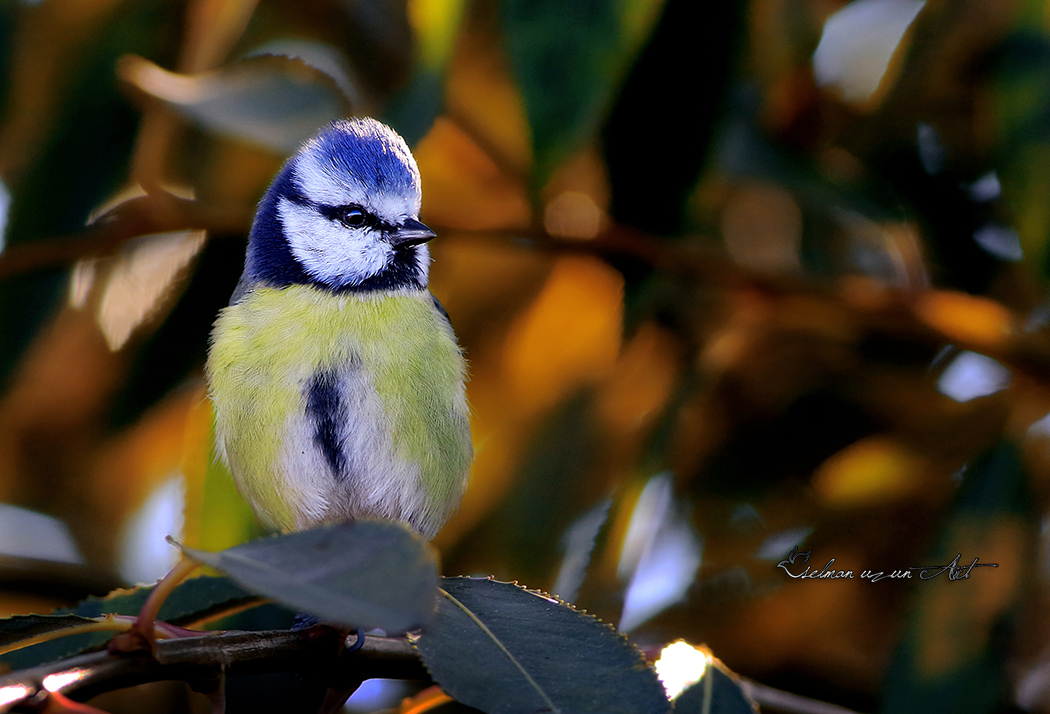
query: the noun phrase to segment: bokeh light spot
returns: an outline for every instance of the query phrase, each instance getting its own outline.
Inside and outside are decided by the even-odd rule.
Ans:
[[[710,655],[702,649],[693,646],[683,640],[679,640],[664,647],[659,658],[654,665],[657,675],[664,687],[668,697],[672,700],[688,687],[702,679],[711,661]]]

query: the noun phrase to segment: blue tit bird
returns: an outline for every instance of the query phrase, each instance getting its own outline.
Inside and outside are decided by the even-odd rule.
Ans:
[[[337,121],[319,133],[284,164],[260,202],[250,233],[243,274],[232,298],[215,322],[206,370],[215,414],[217,449],[230,468],[238,488],[265,524],[286,531],[369,517],[405,522],[429,540],[457,509],[465,489],[473,457],[465,389],[465,362],[444,309],[428,290],[429,242],[436,234],[419,220],[421,197],[419,169],[405,141],[389,127],[368,118]]]

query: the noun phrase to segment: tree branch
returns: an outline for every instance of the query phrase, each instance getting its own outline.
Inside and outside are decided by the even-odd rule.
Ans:
[[[947,290],[930,289],[904,289],[858,275],[833,281],[748,270],[731,261],[724,253],[687,236],[680,239],[658,239],[624,226],[613,225],[592,240],[564,239],[549,235],[539,227],[521,230],[493,231],[465,230],[434,225],[436,231],[490,239],[524,239],[541,248],[560,253],[584,253],[606,258],[629,258],[645,264],[662,274],[689,281],[699,290],[751,293],[771,306],[771,319],[775,319],[779,308],[786,313],[791,309],[823,316],[829,324],[848,324],[857,335],[877,334],[935,348],[948,343],[992,357],[1045,384],[1050,383],[1050,334],[1045,325],[1027,325],[1027,315],[1018,315],[993,299]]]
[[[432,226],[440,232],[492,239],[525,239],[537,247],[560,253],[584,253],[606,258],[629,258],[644,263],[660,273],[693,281],[698,287],[752,292],[777,305],[794,300],[806,302],[802,308],[841,318],[861,331],[886,335],[934,347],[948,343],[993,357],[1044,383],[1050,382],[1050,337],[1045,329],[1027,329],[1024,316],[1012,314],[995,300],[936,289],[908,290],[857,277],[835,283],[748,270],[734,263],[721,252],[689,239],[658,239],[624,226],[613,225],[591,240],[564,239],[549,235],[540,226],[518,230],[473,231],[449,226]],[[80,234],[9,246],[0,256],[0,278],[113,252],[126,241],[137,236],[175,230],[201,229],[213,234],[245,234],[252,217],[244,207],[212,205],[157,192],[129,200],[108,213]],[[978,328],[969,327],[962,318],[964,312],[979,313]]]
[[[383,678],[430,680],[413,646],[404,638],[366,636],[363,647],[353,652],[340,652],[339,634],[332,627],[318,626],[302,631],[227,632],[197,637],[158,641],[156,658],[142,655],[122,656],[102,651],[85,654],[0,677],[0,712],[7,712],[17,706],[46,697],[50,691],[83,700],[111,690],[162,680],[183,680],[204,691],[214,687],[222,675],[281,672],[297,672],[320,677],[324,683],[349,676],[360,679]]]
[[[760,706],[763,711],[771,711],[782,712],[786,714],[857,714],[857,712],[846,708],[812,699],[780,690],[740,677],[737,682],[741,689],[749,698]]]
[[[213,233],[246,233],[252,216],[238,207],[210,205],[164,193],[155,193],[133,198],[121,204],[82,231],[74,234],[9,245],[0,255],[0,279],[14,275],[71,263],[83,258],[102,256],[114,252],[125,242],[138,236],[181,230],[203,229]]]

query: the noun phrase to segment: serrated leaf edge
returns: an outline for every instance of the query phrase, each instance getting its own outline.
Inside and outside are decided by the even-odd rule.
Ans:
[[[565,601],[556,595],[549,594],[542,590],[521,585],[517,580],[509,581],[498,580],[492,575],[481,577],[465,575],[457,576],[442,576],[441,580],[471,580],[480,581],[485,580],[504,585],[510,585],[530,594],[552,601],[569,609],[573,612],[594,621],[611,632],[634,652],[642,664],[656,677],[655,669],[642,651],[628,636],[613,625],[592,614]],[[443,589],[439,587],[440,592],[454,602],[465,611],[472,620],[476,620],[470,612]],[[489,635],[505,652],[504,647],[484,625],[479,623]],[[416,643],[417,636],[410,636],[408,641],[418,650]],[[508,651],[507,655],[517,667],[522,668]],[[424,668],[430,673],[430,668],[423,659]],[[536,686],[533,679],[526,674],[528,680]],[[674,711],[669,708],[668,712]]]
[[[557,595],[548,593],[537,588],[533,588],[520,584],[517,580],[509,581],[501,581],[490,575],[483,578],[462,575],[460,576],[443,576],[442,579],[453,580],[457,579],[476,580],[485,580],[496,583],[513,586],[528,593],[547,599],[563,606],[598,623],[614,633],[620,639],[636,652],[647,668],[655,672],[652,665],[645,656],[644,652],[624,633],[614,626],[597,616],[562,599]]]
[[[59,616],[70,615],[84,617],[76,612],[80,607],[84,606],[88,603],[104,603],[122,597],[131,597],[137,593],[147,591],[156,586],[154,585],[136,585],[136,586],[124,588],[124,587],[114,589],[102,596],[91,595],[76,602],[73,606],[65,608],[59,608],[52,612],[50,616]]]

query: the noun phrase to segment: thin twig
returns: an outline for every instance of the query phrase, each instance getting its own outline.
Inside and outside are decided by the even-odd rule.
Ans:
[[[184,554],[179,560],[151,591],[131,629],[123,638],[117,636],[111,641],[109,649],[113,651],[128,652],[132,650],[113,646],[121,640],[128,647],[134,640],[134,645],[151,649],[156,646],[155,626],[161,607],[174,590],[179,585],[200,565]]]
[[[737,682],[745,694],[753,701],[762,707],[764,711],[768,710],[790,714],[859,714],[855,711],[836,705],[830,704],[780,690],[745,679],[741,678]]]

